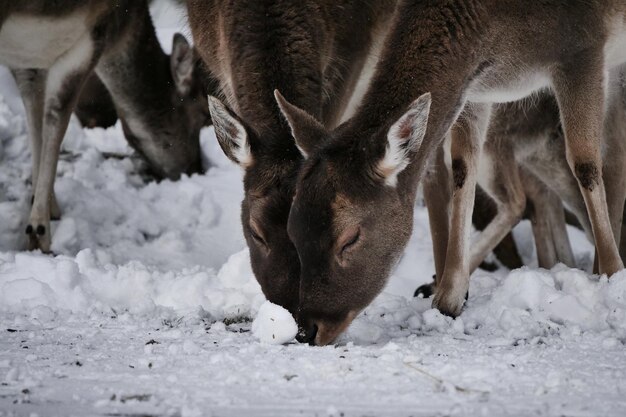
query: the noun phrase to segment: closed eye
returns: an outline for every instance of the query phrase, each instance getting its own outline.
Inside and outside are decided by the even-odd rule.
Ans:
[[[343,246],[341,250],[342,254],[343,253],[355,244],[359,240],[360,236],[360,232],[358,230],[357,233],[348,240]]]
[[[261,244],[266,245],[266,243],[264,239],[257,233],[256,233],[252,228],[250,232],[252,237],[255,241],[256,241]]]
[[[356,245],[360,238],[361,232],[360,227],[356,226],[353,226],[344,231],[339,239],[339,243],[338,247],[340,248],[338,254],[340,258],[347,253],[350,249]]]
[[[256,243],[262,246],[267,249],[268,247],[267,243],[255,225],[251,222],[249,229],[250,233],[251,236]]]

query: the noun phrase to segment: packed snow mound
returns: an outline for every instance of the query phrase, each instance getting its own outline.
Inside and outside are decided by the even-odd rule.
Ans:
[[[29,315],[34,310],[44,308],[53,314],[65,312],[87,315],[97,312],[123,312],[138,316],[156,314],[162,310],[168,310],[180,316],[209,317],[213,320],[256,317],[252,327],[253,334],[264,343],[282,344],[291,341],[297,332],[297,326],[291,314],[281,307],[265,301],[251,270],[248,250],[244,250],[232,255],[219,271],[199,266],[173,271],[161,271],[138,262],[116,265],[109,263],[105,251],[85,249],[73,257],[62,256],[52,257],[34,253],[0,253],[0,311]],[[470,296],[460,317],[455,320],[442,315],[430,307],[431,300],[413,299],[383,293],[355,320],[340,341],[364,345],[385,343],[393,338],[423,332],[436,332],[454,335],[498,337],[501,343],[518,343],[549,335],[566,337],[591,332],[619,339],[626,339],[626,270],[610,278],[589,276],[578,270],[559,265],[550,271],[524,268],[499,277],[486,273],[476,273],[471,281]]]
[[[610,338],[626,339],[626,271],[621,271],[609,279],[605,276],[590,276],[579,270],[560,265],[550,270],[523,268],[500,276],[480,271],[472,276],[469,299],[460,317],[452,319],[431,308],[431,300],[416,299],[410,300],[384,293],[355,320],[341,340],[363,344],[382,343],[399,336],[428,332],[446,333],[456,337],[482,336],[507,344],[525,343],[541,337],[552,336],[568,338],[587,332]]]
[[[0,254],[0,311],[27,314],[36,309],[44,308],[52,313],[71,313],[81,315],[89,315],[95,313],[127,313],[135,316],[158,315],[161,310],[168,310],[178,315],[198,315],[216,320],[227,318],[249,317],[255,313],[264,298],[250,268],[247,250],[232,255],[217,274],[211,269],[198,266],[180,270],[164,272],[150,268],[138,262],[132,262],[122,265],[114,265],[102,261],[96,252],[87,249],[78,253],[75,258],[60,256],[55,258],[34,253]]]
[[[259,308],[257,315],[252,324],[252,329],[253,335],[263,343],[272,344],[283,344],[292,341],[296,336],[298,329],[297,325],[292,315],[285,308],[267,301]]]

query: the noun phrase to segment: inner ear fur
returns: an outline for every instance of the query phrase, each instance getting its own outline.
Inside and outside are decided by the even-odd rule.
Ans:
[[[384,155],[376,164],[374,170],[379,177],[383,178],[386,185],[395,187],[397,183],[397,176],[411,163],[411,153],[417,152],[420,147],[426,131],[431,102],[432,102],[430,93],[425,93],[411,103],[407,110],[391,127],[387,133],[385,151]]]
[[[248,132],[243,122],[218,99],[209,95],[208,100],[209,108],[215,131],[215,133],[221,148],[229,159],[243,168],[249,167],[252,163],[252,156]]]

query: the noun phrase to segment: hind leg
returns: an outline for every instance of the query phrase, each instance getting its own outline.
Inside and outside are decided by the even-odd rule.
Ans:
[[[560,261],[570,267],[575,267],[575,262],[566,228],[565,215],[561,200],[558,195],[551,190],[533,174],[521,166],[520,172],[523,182],[525,192],[532,208],[531,220],[539,267],[550,269]]]
[[[508,152],[501,152],[501,141],[497,138],[490,137],[485,145],[481,161],[481,186],[492,198],[497,204],[497,214],[489,224],[478,236],[476,240],[472,243],[470,271],[474,271],[494,249],[519,221],[524,211],[526,204],[526,197],[519,174],[518,166],[512,151]]]
[[[603,133],[605,93],[603,58],[601,51],[590,51],[579,55],[585,65],[580,66],[580,62],[563,64],[554,74],[554,86],[560,109],[566,141],[566,149],[567,161],[579,184],[589,216],[598,257],[599,272],[610,276],[623,268],[612,229],[606,195],[605,185],[602,175],[601,145]]]

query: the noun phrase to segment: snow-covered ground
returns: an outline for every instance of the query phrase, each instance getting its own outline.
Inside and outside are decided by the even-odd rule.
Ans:
[[[434,416],[464,415],[473,416],[626,416],[626,272],[609,280],[560,266],[548,271],[530,268],[509,272],[477,272],[472,279],[469,300],[461,317],[454,321],[430,309],[430,301],[410,298],[415,287],[430,280],[433,268],[426,210],[420,205],[416,208],[414,235],[385,292],[356,320],[336,346],[311,347],[291,342],[281,346],[267,342],[288,340],[294,332],[290,319],[265,301],[251,272],[239,221],[239,206],[242,195],[241,172],[222,155],[211,128],[202,132],[202,146],[209,172],[173,182],[150,183],[142,174],[142,167],[127,147],[119,126],[108,130],[83,131],[74,119],[65,141],[56,187],[64,218],[53,225],[53,256],[16,251],[26,243],[23,231],[28,214],[30,163],[23,111],[9,72],[0,68],[0,416]],[[154,6],[161,37],[168,49],[173,31],[185,21],[163,0]],[[526,261],[536,265],[529,225],[524,222],[515,231]],[[572,230],[578,263],[586,269],[590,267],[591,247],[580,233]]]

